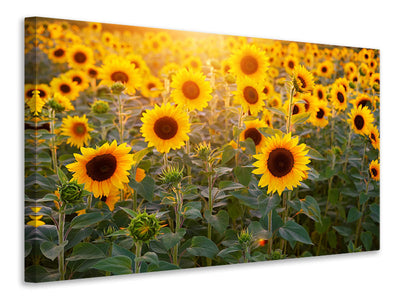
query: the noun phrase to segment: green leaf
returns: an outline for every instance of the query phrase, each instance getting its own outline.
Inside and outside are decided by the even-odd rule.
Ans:
[[[66,259],[68,261],[72,261],[94,259],[104,258],[105,256],[104,252],[101,249],[91,243],[83,242],[78,244],[78,245],[74,247],[72,253],[70,257]]]
[[[348,213],[347,218],[347,223],[351,223],[357,221],[362,215],[362,214],[357,208],[353,207],[351,207]]]
[[[128,214],[131,218],[135,218],[137,216],[137,212],[134,211],[128,208],[127,208],[120,206],[120,208]]]
[[[345,226],[333,226],[334,229],[341,235],[345,237],[347,237],[351,235],[352,234],[352,230],[349,228]]]
[[[57,169],[57,174],[61,184],[62,185],[66,184],[69,181],[67,176],[65,174],[59,166]]]
[[[329,203],[332,203],[330,204],[335,205],[337,202],[338,201],[340,192],[338,188],[330,188],[328,192],[328,199]]]
[[[76,229],[78,229],[92,225],[101,221],[110,215],[109,213],[105,215],[104,213],[100,212],[91,212],[93,213],[88,213],[81,215],[75,217],[71,222],[70,227]]]
[[[31,253],[32,249],[32,244],[29,242],[25,242],[24,251],[24,257],[26,257]]]
[[[40,249],[44,256],[53,261],[54,259],[58,257],[58,256],[64,248],[68,243],[68,241],[65,241],[60,245],[54,243],[49,241],[46,241],[40,244]]]
[[[362,205],[367,202],[369,198],[368,194],[364,193],[361,193],[359,197],[359,201],[360,205]]]
[[[292,220],[288,220],[281,228],[280,227],[278,233],[279,231],[280,236],[290,242],[301,242],[307,244],[313,244],[310,238],[308,232],[305,230],[306,229]]]
[[[116,275],[129,274],[133,273],[132,272],[132,264],[131,259],[125,256],[112,256],[114,257],[109,257],[101,260],[94,265],[93,264],[93,268],[108,272],[110,272]]]
[[[379,223],[380,221],[380,208],[378,204],[374,203],[369,206],[370,212],[370,216],[374,222]]]
[[[148,148],[143,149],[133,154],[133,158],[134,164],[136,167],[140,162],[148,153],[152,151],[152,147],[148,147]]]
[[[235,156],[236,152],[236,150],[230,145],[226,145],[228,146],[225,146],[222,153],[221,164],[222,165],[226,164],[228,162]]]
[[[248,186],[248,185],[251,180],[251,176],[253,168],[254,167],[247,167],[239,166],[234,168],[234,173],[240,184],[245,185],[243,186]]]
[[[171,232],[170,228],[166,228],[161,231],[162,235],[161,235],[160,239],[166,250],[168,250],[172,248],[177,244],[180,242],[180,241],[184,236],[186,232],[186,229],[182,228],[179,229],[178,232],[175,233]]]
[[[293,125],[299,123],[303,123],[310,117],[310,113],[306,113],[308,112],[304,113],[301,113],[293,115],[291,121]]]
[[[368,232],[362,232],[360,238],[364,246],[365,250],[369,251],[371,249],[372,245],[373,237],[371,232],[367,231]]]
[[[335,231],[333,230],[329,230],[331,231],[328,231],[327,235],[327,239],[330,247],[332,248],[336,248],[337,244],[337,240]]]
[[[193,236],[191,243],[191,247],[187,248],[188,253],[194,256],[201,256],[211,258],[213,258],[218,254],[219,250],[215,243],[207,238],[203,236],[195,236],[194,238]]]
[[[330,217],[326,216],[327,217],[322,217],[322,223],[316,223],[315,226],[318,233],[321,234],[325,233],[329,228],[331,224],[331,220]]]
[[[308,150],[307,156],[311,158],[311,159],[318,160],[326,160],[318,151],[308,146],[307,145],[306,150]]]
[[[155,265],[155,266],[159,267],[159,260],[157,254],[153,252],[146,252],[145,254],[138,258],[135,259],[137,260],[135,261],[144,262]]]
[[[191,202],[189,202],[184,205],[183,208],[183,214],[184,218],[191,219],[195,219],[202,218],[202,215],[200,211],[201,209],[201,202],[195,201]]]
[[[221,181],[218,186],[220,191],[234,190],[237,189],[244,188],[244,186],[243,184],[231,181]]]
[[[216,214],[218,215],[211,215],[210,211],[206,210],[208,211],[205,211],[204,216],[208,223],[213,227],[221,234],[225,231],[229,224],[229,215],[225,210],[221,210]]]
[[[301,209],[303,209],[304,214],[305,214],[309,217],[315,221],[320,223],[322,222],[321,217],[320,209],[317,201],[312,197],[308,195],[307,195],[304,200],[305,201],[300,201],[301,203]]]
[[[120,246],[120,245],[113,243],[112,248],[112,254],[111,254],[113,257],[118,256],[125,256],[129,258],[130,258],[132,264],[134,264],[135,260],[135,255],[129,250],[125,248]]]
[[[146,176],[141,182],[137,182],[133,179],[130,180],[129,185],[132,188],[141,196],[146,200],[151,202],[152,201],[153,201],[155,185],[155,182],[153,178],[149,176]]]
[[[286,117],[286,111],[282,108],[266,107],[266,109],[270,110],[272,112],[282,116]]]
[[[231,195],[240,200],[240,202],[249,207],[253,209],[257,209],[259,204],[258,203],[257,197],[255,197],[249,194],[247,190],[243,190],[241,191],[235,191],[230,193]]]

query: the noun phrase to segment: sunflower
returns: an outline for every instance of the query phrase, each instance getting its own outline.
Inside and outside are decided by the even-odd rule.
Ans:
[[[86,147],[88,144],[88,142],[91,138],[89,132],[93,130],[88,124],[88,120],[84,114],[82,117],[76,116],[72,117],[68,116],[62,120],[61,130],[61,134],[69,137],[67,140],[67,144],[70,144],[71,146],[75,146],[79,148],[85,145]]]
[[[137,69],[139,70],[141,74],[145,75],[150,74],[150,70],[142,56],[138,54],[133,53],[129,53],[125,58],[127,60],[132,64],[134,65],[135,69]]]
[[[378,128],[376,126],[372,126],[370,127],[369,138],[373,147],[378,150],[380,149],[380,137]]]
[[[115,209],[115,205],[119,200],[120,202],[120,195],[121,195],[118,188],[112,185],[111,184],[110,191],[107,195],[102,195],[100,198],[101,201],[105,203],[108,207],[110,211],[113,211]]]
[[[374,117],[370,110],[366,107],[358,106],[354,108],[351,111],[348,115],[349,117],[348,121],[351,125],[354,130],[357,134],[366,135],[368,135],[371,126],[374,121]]]
[[[303,102],[304,108],[304,112],[311,112],[313,111],[315,106],[315,102],[317,101],[316,97],[310,94],[301,94],[297,95],[294,101],[295,104],[298,100],[299,101]]]
[[[307,70],[303,65],[297,65],[294,69],[292,75],[292,82],[296,91],[300,93],[307,93],[312,91],[314,87],[314,79],[312,73]]]
[[[51,80],[50,85],[54,94],[55,93],[57,92],[64,96],[68,98],[72,101],[76,99],[79,95],[79,89],[77,86],[77,82],[74,81],[70,78],[64,75],[60,75],[59,77],[56,77]]]
[[[284,65],[285,69],[288,74],[292,74],[295,68],[295,67],[299,65],[299,61],[298,60],[295,56],[291,55],[285,57],[284,61]]]
[[[337,78],[334,83],[334,84],[343,86],[344,89],[346,93],[350,90],[349,81],[345,78]]]
[[[381,91],[380,90],[380,74],[378,73],[373,73],[370,77],[369,81],[369,85],[377,92]]]
[[[88,75],[91,79],[97,79],[99,72],[99,67],[98,67],[94,65],[90,66],[86,69],[87,76]]]
[[[313,95],[315,95],[316,96],[318,100],[322,101],[326,101],[326,89],[323,85],[317,84],[319,85],[315,85],[313,91]]]
[[[232,54],[230,58],[231,62],[231,69],[234,74],[239,77],[247,76],[255,80],[259,80],[260,81],[265,79],[269,63],[268,64],[268,59],[264,51],[260,49],[254,45],[244,44],[241,48],[237,50]]]
[[[85,184],[85,189],[88,191],[93,193],[95,197],[100,197],[104,195],[109,195],[113,185],[114,186],[120,189],[124,189],[124,183],[129,183],[129,171],[134,163],[133,158],[133,154],[129,154],[131,148],[125,143],[120,145],[119,146],[115,140],[110,145],[108,142],[99,147],[97,145],[96,149],[81,147],[80,149],[82,154],[74,154],[76,160],[77,161],[66,166],[70,172],[74,172],[73,179],[77,180],[78,184]]]
[[[244,122],[246,128],[242,131],[240,135],[240,140],[244,142],[247,138],[251,138],[254,142],[256,148],[256,152],[259,153],[260,151],[265,145],[266,137],[257,129],[268,127],[268,125],[263,121],[256,119],[255,120],[247,121]]]
[[[375,160],[370,163],[369,169],[372,180],[373,179],[377,181],[381,180],[380,179],[380,165],[378,161],[379,160]]]
[[[77,83],[77,88],[80,90],[78,91],[83,91],[89,87],[89,83],[88,76],[86,72],[78,69],[73,69],[63,74],[66,76],[72,79],[72,81],[73,81]]]
[[[347,96],[344,87],[341,85],[334,84],[332,87],[330,94],[331,96],[331,100],[335,109],[339,111],[344,111],[347,107]]]
[[[292,103],[292,110],[291,114],[292,116],[306,112],[305,107],[305,103],[300,102],[300,99],[295,97]],[[283,107],[285,111],[288,115],[289,111],[290,101],[288,100],[284,103]]]
[[[110,86],[117,82],[123,83],[126,87],[125,92],[129,94],[134,94],[137,88],[139,88],[141,83],[141,77],[139,71],[135,68],[134,64],[131,64],[128,60],[121,58],[117,57],[113,57],[113,59],[106,60],[99,71],[99,77],[101,80],[100,85],[105,85]]]
[[[94,64],[94,58],[92,49],[84,45],[78,44],[76,44],[67,50],[67,59],[68,63],[71,68],[76,68],[83,69],[88,67],[89,66]]]
[[[317,68],[317,72],[318,76],[329,78],[333,73],[334,71],[334,66],[332,62],[328,60],[327,60],[323,62],[319,64],[318,64]]]
[[[174,106],[168,103],[161,106],[155,105],[154,109],[147,110],[143,114],[142,120],[143,124],[140,130],[149,147],[155,146],[158,151],[162,153],[168,153],[172,149],[178,149],[182,147],[189,138],[188,134],[190,131],[189,116],[178,106]]]
[[[300,185],[300,181],[307,177],[308,164],[311,160],[306,156],[308,152],[305,144],[299,144],[299,137],[292,138],[291,133],[281,136],[277,135],[266,139],[266,145],[262,150],[261,154],[253,155],[258,160],[253,164],[257,169],[253,170],[253,173],[262,175],[258,185],[262,187],[268,186],[268,193],[277,191],[280,196],[285,188],[291,190]]]
[[[221,70],[223,75],[231,74],[230,73],[231,67],[230,60],[228,59],[226,59],[221,62]]]
[[[198,109],[196,110],[202,111],[208,104],[212,97],[211,93],[212,91],[210,83],[206,79],[206,78],[201,72],[197,71],[184,69],[182,68],[176,75],[172,77],[171,87],[174,89],[171,93],[171,96],[175,103],[191,110]]]
[[[372,108],[373,106],[373,101],[370,96],[369,96],[365,94],[359,94],[356,98],[356,99],[351,100],[351,102],[354,106],[355,107],[359,107],[357,106]]]
[[[237,84],[237,91],[234,92],[235,98],[242,106],[244,111],[247,112],[249,111],[251,115],[256,115],[260,111],[264,109],[266,96],[263,91],[264,87],[263,83],[251,79],[247,77],[243,77],[238,79]]]
[[[275,92],[273,84],[268,81],[265,81],[264,85],[263,92],[267,97],[268,98],[274,94],[275,94]]]
[[[66,111],[68,111],[75,110],[75,109],[70,100],[66,97],[61,95],[60,93],[56,92],[53,97],[52,100],[59,105]]]
[[[163,83],[157,77],[153,76],[147,76],[142,80],[141,93],[142,95],[147,98],[152,98],[159,97],[164,87]]]
[[[267,101],[267,106],[269,107],[278,108],[282,107],[282,103],[281,94],[279,93],[274,93]]]
[[[331,114],[330,110],[327,105],[327,102],[323,101],[316,101],[315,104],[313,111],[310,116],[309,121],[314,125],[320,127],[324,127],[329,123],[328,118]]]
[[[47,53],[50,60],[55,63],[65,63],[67,60],[67,48],[61,45],[59,45],[49,50],[48,53]]]
[[[183,67],[187,68],[189,70],[197,71],[201,71],[202,69],[202,62],[200,58],[196,56],[189,56],[183,63]]]

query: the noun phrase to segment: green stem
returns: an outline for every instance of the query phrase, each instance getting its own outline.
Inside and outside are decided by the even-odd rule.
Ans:
[[[287,123],[287,132],[288,134],[291,130],[291,122],[292,112],[292,108],[294,93],[295,89],[296,88],[292,87],[290,93],[289,107],[289,111],[288,114],[289,112]]]
[[[117,96],[118,102],[118,111],[119,125],[118,129],[119,133],[119,139],[121,145],[123,142],[124,130],[124,126],[122,118],[123,110],[123,105],[121,97],[121,94],[118,94],[118,98]]]
[[[362,222],[363,217],[367,201],[365,201],[362,206],[361,212],[361,216],[358,222],[356,229],[355,241],[354,244],[355,248],[357,248],[357,245],[360,233]],[[366,186],[366,193],[368,193],[369,185],[370,181],[370,177],[368,175],[368,180]]]
[[[176,197],[175,216],[175,234],[177,234],[181,226],[181,217],[182,203],[182,199],[180,189],[180,185],[175,191]],[[173,263],[178,266],[179,266],[178,258],[179,246],[179,242],[174,246],[173,253]]]
[[[51,140],[51,144],[50,148],[51,152],[53,169],[54,169],[55,173],[57,173],[57,161],[56,142],[56,137],[54,136],[52,136]],[[49,110],[50,122],[50,133],[53,135],[55,135],[55,123],[56,115],[55,110],[54,110],[50,108]]]
[[[268,254],[271,255],[272,253],[273,245],[272,230],[272,208],[268,213],[268,229],[269,235],[268,244]]]
[[[136,243],[135,241],[135,273],[140,273],[140,268],[141,262],[140,264],[139,258],[141,257],[142,243],[141,241],[137,241]]]
[[[209,174],[208,175],[208,187],[209,191],[208,196],[208,209],[211,217],[213,210],[213,198],[212,194],[213,184],[212,167],[212,163],[208,163],[208,167],[207,170]],[[207,236],[211,241],[212,237],[212,228],[210,223],[208,223],[208,232]],[[207,258],[207,265],[210,266],[211,266],[212,262],[213,261],[209,258]]]
[[[59,215],[58,234],[59,246],[61,246],[61,250],[59,255],[58,256],[58,262],[59,268],[60,280],[64,280],[65,278],[64,249],[65,248],[61,245],[64,243],[64,232],[65,218],[65,214],[63,205],[62,204],[59,211]]]

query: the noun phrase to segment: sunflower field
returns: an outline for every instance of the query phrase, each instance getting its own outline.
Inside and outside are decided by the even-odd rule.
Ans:
[[[40,18],[25,19],[25,281],[41,282],[211,266],[366,251],[379,250],[380,160],[379,110],[380,104],[380,61],[379,50],[158,29]]]

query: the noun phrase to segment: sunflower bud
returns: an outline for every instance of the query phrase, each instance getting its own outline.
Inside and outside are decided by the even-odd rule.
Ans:
[[[232,74],[229,74],[225,75],[225,81],[229,84],[234,84],[236,82],[235,78]]]
[[[356,86],[354,82],[349,82],[349,85],[353,90]]]
[[[64,202],[72,204],[73,203],[78,203],[82,201],[82,198],[83,190],[81,186],[75,182],[69,182],[67,183],[62,185],[62,186],[59,190],[60,195],[60,199]]]
[[[60,113],[64,111],[65,109],[65,107],[64,106],[53,99],[52,99],[48,101],[49,108],[50,106],[55,112]]]
[[[126,88],[124,84],[118,81],[113,84],[112,83],[111,89],[112,93],[116,95],[118,95],[122,93],[125,89]]]
[[[247,231],[249,230],[242,230],[238,235],[238,239],[239,243],[243,249],[248,248],[250,245],[252,238],[252,234]]]
[[[156,238],[160,230],[161,226],[158,220],[154,214],[150,215],[144,212],[139,214],[134,218],[132,219],[130,224],[128,227],[129,234],[130,234],[135,242],[143,242],[147,243],[152,240]]]
[[[210,144],[203,141],[202,143],[198,144],[195,148],[195,152],[196,152],[198,157],[203,160],[207,160],[211,152],[211,148]]]
[[[282,250],[278,249],[274,251],[269,255],[268,254],[268,259],[272,260],[276,260],[285,258],[285,256],[286,255],[282,254]]]
[[[176,186],[182,181],[183,177],[183,169],[180,169],[176,166],[167,166],[162,172],[162,174],[160,176],[162,183],[166,184],[169,186]]]
[[[373,88],[375,92],[380,92],[380,84],[376,83],[374,85],[373,83]]]
[[[96,100],[93,104],[91,108],[93,113],[98,114],[104,114],[108,112],[110,107],[108,103],[102,100]]]
[[[335,156],[339,156],[342,155],[342,150],[338,147],[336,146],[332,148],[332,150],[335,155]]]

